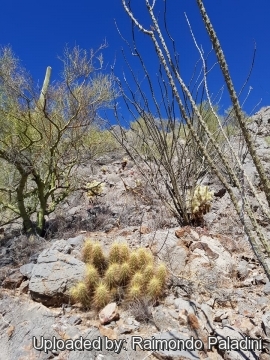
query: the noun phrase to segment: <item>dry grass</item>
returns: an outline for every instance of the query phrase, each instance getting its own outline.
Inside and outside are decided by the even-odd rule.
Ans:
[[[127,309],[131,315],[132,316],[138,321],[142,323],[148,323],[149,321],[153,321],[152,310],[153,306],[153,302],[148,299],[149,298],[144,297],[144,298],[139,299],[132,302],[127,305]]]

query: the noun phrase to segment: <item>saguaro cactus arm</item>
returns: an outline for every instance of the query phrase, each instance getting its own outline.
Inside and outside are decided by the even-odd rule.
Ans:
[[[38,108],[40,105],[40,108],[44,109],[45,105],[45,102],[47,93],[50,80],[52,68],[49,65],[46,70],[46,72],[42,88],[40,94],[40,96],[38,102]]]

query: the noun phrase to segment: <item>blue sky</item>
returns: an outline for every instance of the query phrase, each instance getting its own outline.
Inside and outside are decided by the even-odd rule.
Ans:
[[[125,44],[117,32],[114,21],[115,19],[122,33],[130,40],[131,31],[130,22],[122,6],[121,0],[101,0],[97,1],[85,0],[72,1],[68,0],[47,0],[43,3],[32,0],[1,0],[0,45],[11,45],[15,53],[21,60],[23,65],[32,75],[35,80],[42,82],[46,67],[50,65],[53,69],[53,79],[58,80],[61,69],[61,62],[56,58],[61,55],[66,44],[71,47],[75,45],[88,49],[97,47],[106,39],[109,47],[103,51],[105,62],[109,73],[110,66],[116,60],[115,74],[121,79],[123,71],[127,72],[121,53],[121,49]],[[249,114],[261,99],[260,107],[270,105],[270,32],[268,28],[270,13],[270,0],[205,0],[205,5],[218,35],[227,59],[236,90],[239,91],[247,76],[251,63],[253,53],[254,41],[257,45],[256,61],[250,81],[241,98],[243,101],[251,85],[253,89],[244,108]],[[180,57],[180,65],[181,73],[185,81],[189,82],[198,54],[194,47],[183,13],[187,13],[198,42],[207,53],[211,47],[206,36],[195,0],[167,0],[168,6],[168,26],[175,40]],[[155,77],[157,72],[157,64],[155,54],[149,40],[136,32],[136,36],[142,53],[149,68],[150,74]],[[144,25],[149,26],[150,22],[145,11],[145,0],[132,0],[134,12]],[[216,94],[224,82],[215,69],[210,77],[209,84],[211,93]],[[222,110],[226,109],[229,105],[228,98],[224,95],[219,103]],[[139,67],[134,58],[130,57],[131,65],[140,77]],[[157,0],[157,10],[162,18],[162,10],[163,0]],[[122,103],[121,107],[124,115],[129,118]]]

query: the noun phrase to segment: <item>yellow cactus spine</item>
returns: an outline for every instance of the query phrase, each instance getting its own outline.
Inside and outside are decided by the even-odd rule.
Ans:
[[[76,302],[80,302],[82,305],[86,306],[90,304],[90,298],[88,294],[88,290],[85,283],[84,282],[80,282],[74,286],[70,289],[70,295],[72,300]]]
[[[142,286],[144,282],[144,277],[142,272],[138,271],[136,272],[135,272],[132,278],[130,284],[132,285],[130,286],[137,285]]]
[[[129,263],[131,270],[134,273],[139,267],[139,261],[137,253],[134,251],[132,252],[131,252],[128,263]]]
[[[152,264],[154,259],[152,254],[148,249],[144,248],[140,248],[136,250],[138,257],[140,267],[143,267],[149,264]]]
[[[137,299],[141,297],[142,293],[142,289],[140,285],[138,284],[133,284],[133,285],[129,287],[128,294],[128,298],[131,300]]]
[[[120,246],[120,257],[119,262],[123,263],[124,262],[128,261],[130,254],[130,250],[127,244],[123,243],[121,243]]]
[[[87,288],[91,293],[94,289],[94,288],[99,281],[100,280],[98,270],[91,264],[87,264],[86,266],[85,279],[85,283]]]
[[[123,243],[118,243],[116,242],[112,244],[109,254],[109,262],[112,263],[122,263],[128,260],[130,252],[128,247],[127,244]]]
[[[161,282],[162,286],[164,286],[166,281],[167,277],[168,274],[167,269],[165,264],[161,264],[157,267],[156,272],[156,276],[159,280]]]
[[[104,278],[105,283],[107,284],[109,288],[111,288],[117,285],[119,281],[119,272],[120,268],[119,264],[115,263],[111,263],[105,273]]]
[[[94,306],[98,309],[99,309],[105,306],[110,302],[111,296],[110,291],[108,287],[104,282],[100,281],[98,285],[96,287],[94,293],[93,300]]]
[[[159,297],[162,293],[162,284],[160,280],[155,276],[150,280],[150,281],[147,287],[147,295],[148,295],[153,299],[155,299]]]
[[[92,263],[98,270],[100,274],[103,274],[106,268],[106,259],[103,253],[102,247],[101,247],[100,243],[96,242],[93,244],[92,251]]]
[[[153,264],[148,264],[143,271],[144,283],[147,284],[148,284],[151,279],[154,275],[154,268]]]
[[[119,276],[119,283],[122,285],[126,285],[130,278],[132,274],[132,270],[128,262],[125,262],[120,265]]]
[[[91,239],[87,239],[84,244],[83,246],[82,253],[82,257],[84,262],[86,263],[90,263],[92,258],[92,254],[93,244],[94,244],[92,240]]]

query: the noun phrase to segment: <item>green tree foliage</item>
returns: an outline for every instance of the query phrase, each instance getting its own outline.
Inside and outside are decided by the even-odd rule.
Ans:
[[[114,151],[119,148],[119,145],[114,137],[109,130],[102,130],[97,126],[91,126],[87,135],[84,140],[83,145],[87,154],[91,158],[95,158],[107,153]]]
[[[150,114],[145,114],[144,118],[140,117],[136,120],[130,123],[130,129],[129,140],[132,145],[140,155],[148,159],[159,158],[159,160],[161,156],[160,149],[160,144],[156,140],[157,131],[159,132],[160,136],[164,135],[164,141],[169,149],[172,142],[172,137],[166,123],[166,120],[162,119],[153,118]]]
[[[102,67],[102,57],[98,52],[88,52],[76,46],[73,50],[66,49],[62,58],[63,68],[61,81],[50,84],[51,68],[48,66],[41,93],[34,85],[30,76],[22,67],[10,48],[3,48],[0,52],[0,163],[1,167],[0,184],[0,225],[4,225],[18,218],[22,218],[24,230],[28,232],[34,231],[43,236],[45,227],[45,217],[55,210],[56,206],[80,185],[76,173],[76,169],[85,158],[86,151],[93,153],[90,144],[94,134],[94,138],[101,142],[109,136],[105,133],[97,130],[97,114],[99,109],[109,106],[111,100],[115,96],[112,77],[107,75],[99,74]],[[95,144],[95,155],[107,148],[108,144],[104,145],[102,150]],[[32,220],[32,214],[36,214],[36,224]]]

